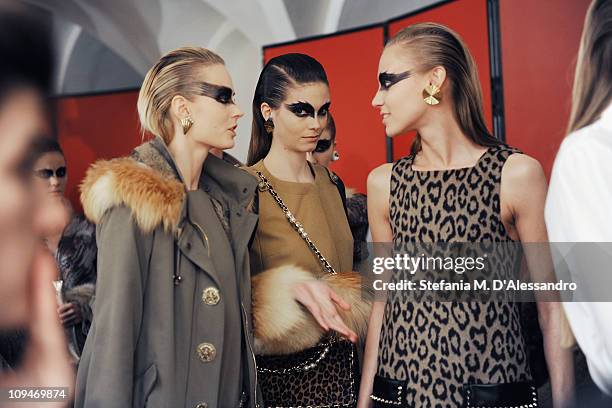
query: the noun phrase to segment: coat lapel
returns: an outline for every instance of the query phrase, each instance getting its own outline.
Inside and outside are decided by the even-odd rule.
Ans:
[[[179,229],[179,234],[177,246],[182,255],[188,259],[200,269],[210,276],[215,282],[219,287],[219,280],[211,258],[210,249],[210,239],[216,239],[213,237],[208,237],[203,228],[196,224],[191,223],[189,220],[185,219],[182,228]]]
[[[200,225],[194,222],[189,214],[189,195],[186,194],[182,209],[180,225],[178,231],[177,246],[182,255],[193,263],[200,269],[207,274],[219,285],[219,279],[213,263],[210,245],[210,240],[219,238],[208,235],[206,225]],[[183,183],[181,175],[172,157],[163,142],[159,138],[155,138],[150,142],[150,146],[154,149],[141,149],[139,152],[143,161],[157,170],[168,176],[172,176],[179,180]],[[202,204],[210,208],[200,208],[199,210],[216,218],[215,212],[210,202],[206,201]]]

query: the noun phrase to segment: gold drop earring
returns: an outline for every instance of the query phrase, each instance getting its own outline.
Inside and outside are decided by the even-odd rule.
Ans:
[[[441,95],[440,88],[430,83],[429,85],[424,88],[423,92],[423,96],[425,103],[431,106],[439,104],[441,99]]]
[[[194,121],[191,116],[186,116],[185,118],[181,119],[181,124],[183,132],[186,135],[189,130],[190,130],[194,123]]]

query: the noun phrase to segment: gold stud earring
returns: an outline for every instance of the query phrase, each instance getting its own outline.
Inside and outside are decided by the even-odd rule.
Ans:
[[[274,129],[274,124],[271,117],[270,117],[264,122],[264,126],[265,130],[268,134],[272,134],[272,133]]]
[[[425,103],[432,106],[435,105],[439,104],[441,99],[441,95],[440,88],[430,83],[423,91],[423,96]]]
[[[182,119],[181,120],[181,124],[183,132],[186,135],[189,130],[190,130],[194,123],[194,120],[190,117],[192,116],[188,116]]]

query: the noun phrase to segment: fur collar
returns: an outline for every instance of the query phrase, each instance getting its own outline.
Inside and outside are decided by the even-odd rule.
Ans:
[[[181,217],[183,204],[186,194],[184,186],[173,169],[173,164],[168,162],[164,156],[150,142],[142,145],[136,149],[132,157],[98,161],[89,168],[83,181],[80,186],[82,203],[84,212],[88,219],[97,224],[108,210],[116,206],[124,205],[129,208],[138,227],[145,233],[151,232],[161,224],[167,232],[176,230]]]
[[[81,199],[85,214],[89,220],[97,224],[111,207],[124,205],[130,209],[139,228],[146,234],[162,224],[167,232],[176,231],[183,215],[186,192],[183,182],[172,157],[161,139],[156,138],[136,148],[130,157],[98,161],[89,168],[81,185]],[[246,208],[255,195],[257,180],[250,174],[210,154],[204,164],[199,186],[220,202],[227,201],[240,208]]]

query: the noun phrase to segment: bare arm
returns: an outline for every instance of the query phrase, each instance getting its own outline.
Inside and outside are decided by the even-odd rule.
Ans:
[[[528,246],[527,243],[548,243],[548,238],[544,218],[544,210],[547,188],[546,178],[540,164],[535,160],[525,155],[515,154],[510,157],[503,170],[502,181],[501,201],[507,205],[511,213],[515,228],[523,245],[527,265],[535,281],[540,281],[554,279],[554,274],[552,260],[549,252],[544,245]],[[574,396],[573,358],[571,350],[561,347],[561,329],[562,317],[561,303],[550,301],[538,301],[538,318],[544,337],[544,346],[546,359],[550,376],[554,407],[566,407],[572,404]]]
[[[368,199],[368,216],[373,242],[392,242],[392,234],[389,216],[390,183],[392,164],[384,164],[373,170],[368,177],[367,185]],[[379,340],[385,306],[385,302],[381,300],[373,303],[372,309],[369,321],[362,372],[358,408],[366,408],[371,406],[371,401],[369,397],[372,393],[373,381],[377,368],[377,361]]]

